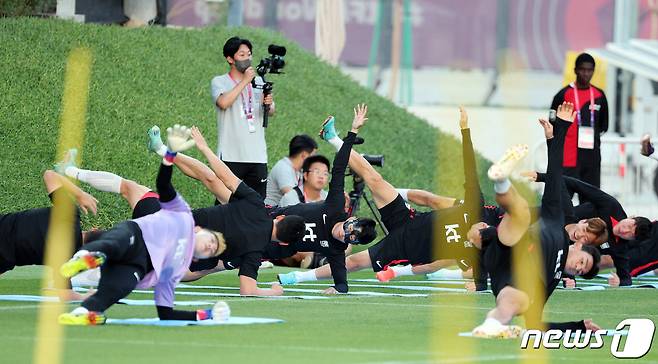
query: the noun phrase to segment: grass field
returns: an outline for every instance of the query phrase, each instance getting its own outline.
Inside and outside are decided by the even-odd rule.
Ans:
[[[0,213],[48,205],[39,176],[54,161],[67,52],[78,45],[90,48],[93,58],[85,143],[82,152],[84,167],[111,171],[152,186],[158,161],[146,152],[144,133],[152,124],[195,123],[205,131],[209,141],[214,142],[215,115],[208,93],[211,76],[227,72],[218,49],[232,33],[222,28],[187,31],[157,28],[135,30],[35,19],[0,19],[0,79],[4,80],[0,108],[0,137],[5,153],[0,160]],[[472,330],[493,304],[493,295],[443,292],[425,297],[332,297],[321,300],[289,300],[254,298],[226,298],[235,316],[282,318],[286,323],[267,325],[175,328],[118,326],[66,328],[65,363],[166,363],[227,362],[250,363],[417,363],[436,362],[457,363],[479,361],[507,363],[513,361],[538,362],[531,352],[519,350],[519,341],[481,340],[457,337],[457,333]],[[359,151],[386,154],[385,178],[400,187],[438,188],[440,194],[461,196],[462,185],[461,151],[454,139],[442,135],[422,121],[364,88],[277,34],[242,27],[235,32],[253,40],[258,61],[269,42],[288,46],[286,75],[275,78],[278,114],[267,133],[271,163],[285,155],[288,141],[295,133],[315,133],[326,114],[336,114],[340,129],[347,129],[353,104],[366,101],[370,106],[370,122],[363,134],[368,142]],[[546,309],[547,319],[567,321],[590,317],[606,328],[614,328],[622,319],[647,317],[658,323],[658,293],[652,289],[613,289],[599,292],[555,292]],[[31,363],[38,305],[33,302],[0,302],[1,348],[0,363]],[[0,277],[0,294],[39,294],[42,268],[21,267]],[[117,195],[94,193],[99,199],[99,216],[85,219],[85,226],[106,227],[129,216],[127,205]],[[553,362],[612,362],[608,341],[602,350],[562,350],[543,353]],[[194,207],[206,206],[212,199],[198,184],[175,173],[174,184]],[[153,307],[116,305],[106,313],[113,318],[155,317]],[[237,287],[236,273],[222,273],[202,279],[198,284]],[[353,291],[411,293],[401,289],[353,287]],[[274,281],[276,273],[284,270],[279,268],[260,273],[260,282]],[[352,279],[373,278],[372,272],[351,274]],[[643,360],[658,360],[655,347]],[[178,300],[199,300],[200,297],[179,295]],[[479,159],[480,172],[485,171],[488,162]],[[485,196],[492,197],[491,185],[485,184]],[[331,156],[330,148],[322,143],[321,152]],[[150,295],[134,294],[130,298],[147,299]],[[321,288],[316,286],[300,286],[295,288]]]
[[[182,362],[299,363],[425,363],[434,362],[461,363],[482,361],[506,363],[525,359],[536,363],[535,352],[519,349],[519,340],[484,340],[456,336],[460,332],[470,331],[481,320],[493,303],[492,294],[440,293],[418,298],[398,297],[333,297],[323,300],[290,300],[255,298],[222,298],[229,303],[234,316],[266,317],[284,319],[284,323],[258,325],[172,328],[139,326],[66,327],[65,363],[103,362],[108,363],[178,363]],[[545,310],[547,319],[559,321],[593,318],[604,328],[613,328],[624,318],[648,318],[658,323],[657,292],[653,289],[611,289],[603,291],[556,291]],[[0,314],[3,330],[0,343],[5,349],[1,363],[30,363],[33,350],[37,304],[25,302],[0,302]],[[38,294],[41,268],[25,267],[8,273],[0,281],[0,294]],[[556,350],[545,353],[552,362],[609,362],[614,360],[610,353],[610,338],[606,338],[606,345],[600,350]],[[116,305],[106,312],[110,318],[156,317],[153,307]],[[202,285],[237,286],[234,273],[223,273],[207,277],[196,284]],[[353,287],[352,291],[371,291],[391,293],[427,293],[395,289]],[[261,271],[260,282],[272,281],[283,268]],[[658,361],[658,350],[655,346],[641,361]],[[213,300],[217,298],[178,295],[177,300]],[[351,275],[350,279],[373,278],[372,273],[362,272]],[[145,294],[132,294],[130,298],[141,299],[152,298]],[[321,288],[316,286],[298,285],[294,288]],[[437,285],[436,287],[461,287],[457,285]],[[389,285],[401,285],[405,282],[395,281]],[[446,342],[453,343],[451,348],[444,347]],[[213,292],[199,289],[191,291]]]

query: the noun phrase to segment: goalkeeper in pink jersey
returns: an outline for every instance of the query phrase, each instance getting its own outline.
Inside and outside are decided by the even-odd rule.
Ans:
[[[163,320],[198,320],[211,319],[218,314],[217,310],[226,311],[226,306],[222,301],[211,310],[184,311],[174,310],[174,289],[188,269],[192,258],[203,259],[217,256],[225,250],[226,246],[221,233],[195,227],[190,208],[183,198],[176,192],[171,183],[172,163],[176,153],[194,146],[194,141],[190,140],[190,130],[183,126],[176,125],[168,130],[168,149],[160,167],[156,182],[161,210],[149,215],[119,223],[96,240],[82,246],[72,259],[61,266],[60,271],[64,277],[71,277],[83,271],[101,266],[101,277],[97,291],[71,312],[60,315],[59,323],[70,325],[93,325],[105,323],[104,311],[137,288],[154,288],[154,296],[159,318]]]

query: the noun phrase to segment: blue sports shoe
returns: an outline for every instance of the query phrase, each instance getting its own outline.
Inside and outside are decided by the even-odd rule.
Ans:
[[[283,274],[278,274],[277,276],[279,281],[281,285],[292,285],[297,283],[295,272],[293,272],[295,271]]]
[[[325,121],[319,134],[319,135],[323,140],[327,141],[335,137],[338,137],[338,134],[335,128],[335,119],[333,116],[329,116]]]
[[[157,154],[164,146],[164,145],[161,139],[160,130],[157,125],[149,129],[147,133],[149,139],[147,144],[148,150]]]
[[[54,171],[63,176],[66,176],[65,172],[68,167],[76,167],[75,160],[78,152],[76,148],[70,148],[66,153],[63,160],[53,165]]]

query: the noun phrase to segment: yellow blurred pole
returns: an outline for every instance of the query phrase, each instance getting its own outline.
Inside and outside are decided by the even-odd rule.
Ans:
[[[80,148],[84,135],[84,131],[91,63],[91,52],[85,48],[75,48],[69,55],[66,72],[62,108],[60,132],[57,155],[61,157],[68,148]],[[52,268],[55,290],[67,289],[67,282],[59,273],[59,268],[72,254],[74,237],[73,232],[75,213],[75,207],[71,199],[65,194],[55,194],[46,242],[44,258],[46,265]],[[64,310],[66,304],[58,302],[42,302],[39,309],[36,344],[34,354],[34,363],[41,364],[57,364],[61,362],[63,350],[63,327],[56,322],[58,317]],[[42,279],[42,288],[46,288],[50,280],[49,270],[45,270]]]
[[[432,296],[434,307],[431,314],[432,325],[430,327],[430,349],[431,357],[430,361],[438,363],[453,361],[467,363],[477,357],[477,349],[475,340],[458,336],[461,331],[468,331],[478,325],[475,311],[469,308],[477,305],[476,294],[463,294],[439,293]],[[453,191],[463,190],[463,164],[461,139],[456,143],[444,143],[446,138],[437,140],[437,156],[450,155],[454,158],[437,158],[435,191],[439,196],[446,187]],[[441,235],[445,233],[435,219],[435,228],[433,234],[434,260],[439,259],[438,253],[441,243],[446,238]],[[461,117],[456,107],[455,112],[449,121],[458,124]],[[448,186],[455,183],[455,179],[451,178],[455,174],[459,175],[457,186]],[[464,312],[455,313],[455,308],[464,305]],[[480,216],[470,216],[471,221],[480,221]],[[461,238],[466,240],[466,235]],[[440,215],[440,210],[436,215]]]

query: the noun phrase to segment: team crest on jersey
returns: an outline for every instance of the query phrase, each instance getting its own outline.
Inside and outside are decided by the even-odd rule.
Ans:
[[[329,242],[326,240],[321,240],[320,242],[320,246],[326,248],[330,247],[329,246]]]
[[[444,226],[445,230],[446,239],[448,243],[456,243],[460,241],[461,237],[458,233],[457,230],[459,228],[459,224],[449,224],[451,225],[446,225]]]
[[[317,236],[314,232],[313,228],[317,227],[316,226],[316,223],[306,223],[306,231],[305,235],[301,241],[305,242],[309,239],[313,243],[317,237]]]

